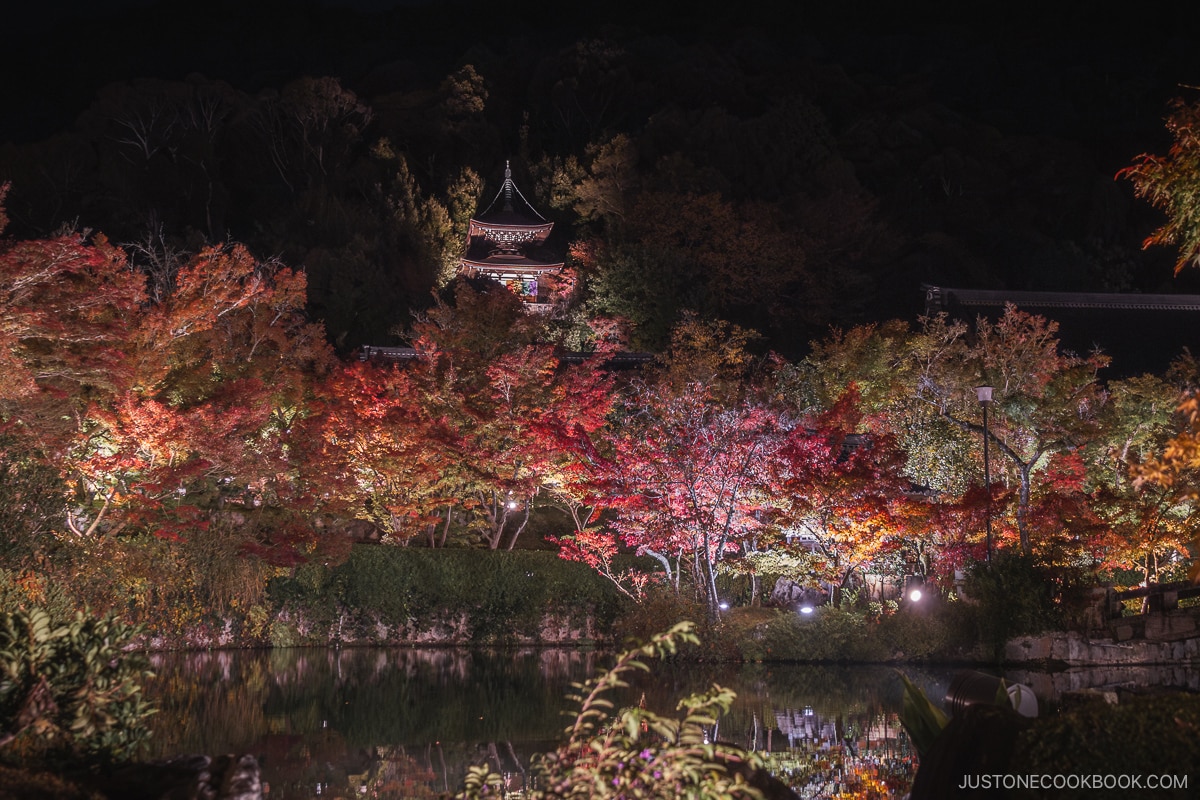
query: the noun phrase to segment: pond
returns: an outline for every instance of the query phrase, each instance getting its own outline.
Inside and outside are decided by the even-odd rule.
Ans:
[[[259,758],[271,800],[302,798],[423,798],[456,791],[469,765],[488,761],[514,791],[525,786],[532,755],[552,748],[567,724],[573,682],[589,678],[613,659],[606,654],[566,649],[496,650],[363,648],[334,650],[298,649],[153,654],[152,667],[158,676],[147,689],[162,710],[153,719],[152,759],[191,753],[251,753]],[[894,668],[761,664],[719,666],[659,662],[616,701],[670,713],[679,698],[717,683],[738,691],[735,706],[712,733],[715,737],[764,754],[773,770],[805,797],[900,798],[910,786],[917,761],[898,719],[903,687]],[[905,668],[905,673],[937,700],[943,697],[955,670]],[[1051,693],[1055,678],[1023,672],[1012,677]],[[1077,688],[1090,680],[1076,675],[1062,685]],[[1134,676],[1140,682],[1157,680],[1143,671]],[[1122,677],[1110,671],[1103,676],[1109,683]]]
[[[324,797],[428,797],[457,789],[469,764],[487,761],[507,776],[511,788],[521,788],[533,754],[552,748],[567,724],[572,682],[584,680],[612,661],[602,653],[560,649],[490,651],[366,648],[337,650],[299,649],[154,654],[150,695],[162,708],[154,718],[153,759],[188,753],[252,753],[259,757],[272,800]],[[725,666],[661,663],[617,701],[630,704],[642,701],[656,711],[670,712],[680,697],[718,682],[739,692],[735,707],[718,725],[717,738],[769,754],[775,768],[796,785],[827,794],[834,786],[861,783],[879,797],[904,794],[916,764],[897,717],[902,691],[896,672],[887,668],[757,665]],[[938,678],[921,675],[918,679],[930,685]]]

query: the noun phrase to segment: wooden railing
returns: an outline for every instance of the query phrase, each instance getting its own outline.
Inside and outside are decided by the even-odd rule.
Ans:
[[[1116,601],[1123,601],[1132,599],[1145,598],[1144,611],[1149,612],[1159,612],[1177,609],[1179,600],[1194,597],[1200,596],[1200,585],[1183,581],[1161,584],[1151,584],[1147,586],[1114,593]]]

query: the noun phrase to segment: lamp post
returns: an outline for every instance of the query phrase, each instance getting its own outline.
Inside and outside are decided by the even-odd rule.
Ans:
[[[988,425],[988,408],[992,401],[993,395],[993,386],[978,386],[976,390],[977,398],[982,408],[983,436],[984,486],[987,496],[987,506],[985,519],[986,535],[986,560],[990,564],[992,553],[991,499],[990,488],[989,430]]]

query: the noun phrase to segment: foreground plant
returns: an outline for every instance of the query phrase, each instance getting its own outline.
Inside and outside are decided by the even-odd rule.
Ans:
[[[43,608],[0,614],[0,750],[20,746],[23,755],[53,753],[78,758],[124,759],[132,756],[149,735],[144,723],[153,710],[141,696],[140,679],[148,675],[139,658],[124,651],[124,647],[139,631],[112,616],[91,619],[80,614],[68,624],[56,625]]]
[[[567,740],[555,750],[542,755],[535,765],[534,787],[524,796],[538,800],[545,798],[748,798],[761,799],[764,793],[747,781],[763,766],[760,757],[731,745],[709,741],[709,730],[730,707],[736,694],[715,684],[709,691],[680,700],[678,718],[665,717],[640,707],[623,708],[614,715],[609,693],[629,686],[624,678],[631,670],[649,671],[644,659],[673,655],[681,643],[698,644],[691,622],[683,622],[652,637],[646,645],[620,653],[613,667],[577,687],[579,693],[570,697],[581,705],[573,725],[566,730]],[[470,769],[458,798],[471,800],[504,796],[502,777],[481,766]]]

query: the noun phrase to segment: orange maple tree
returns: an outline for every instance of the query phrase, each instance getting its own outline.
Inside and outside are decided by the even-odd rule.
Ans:
[[[192,258],[174,277],[171,291],[153,302],[145,295],[145,276],[130,267],[123,252],[98,235],[69,234],[46,240],[0,242],[0,419],[5,429],[51,461],[74,488],[70,504],[65,497],[63,529],[82,537],[114,533],[131,525],[169,537],[204,528],[217,512],[231,504],[247,509],[296,504],[297,448],[290,446],[294,424],[306,414],[312,383],[327,371],[332,357],[321,329],[304,318],[305,278],[275,263],[257,261],[241,246],[209,248]]]
[[[336,513],[369,520],[381,528],[392,541],[403,542],[425,531],[430,545],[444,544],[445,527],[439,540],[435,526],[438,510],[455,501],[446,495],[442,476],[453,470],[452,453],[437,444],[437,422],[427,412],[408,372],[398,366],[359,362],[345,366],[330,377],[321,390],[318,411],[311,419],[312,439],[318,443],[313,463],[318,466],[321,482],[320,492],[331,496],[327,508]]]
[[[611,398],[594,360],[578,365],[561,363],[556,346],[547,343],[546,320],[526,313],[519,299],[499,286],[477,288],[462,282],[456,288],[453,303],[441,303],[414,327],[415,350],[420,354],[408,371],[425,413],[433,420],[431,445],[453,456],[441,474],[442,496],[455,498],[454,504],[489,549],[512,548],[529,522],[533,505],[551,475],[557,474],[570,452],[570,444],[580,432],[586,436],[602,427]]]

